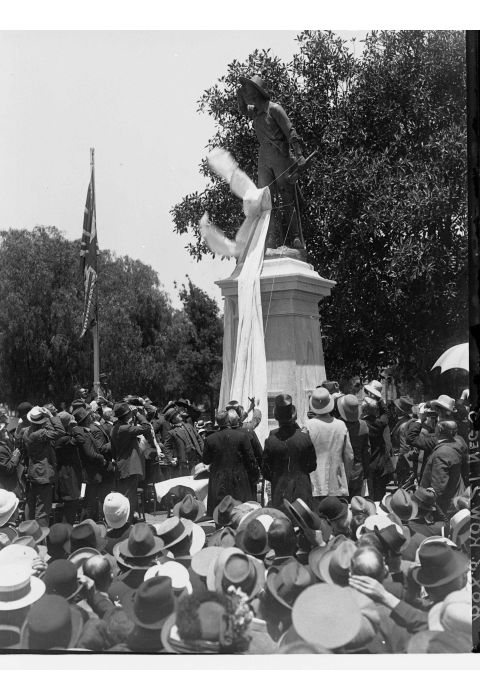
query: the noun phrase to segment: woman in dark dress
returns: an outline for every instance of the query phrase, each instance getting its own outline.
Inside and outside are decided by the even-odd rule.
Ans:
[[[204,445],[203,458],[203,463],[210,466],[210,471],[207,504],[207,514],[211,516],[216,506],[228,495],[242,502],[254,499],[254,490],[258,475],[255,457],[247,430],[233,430],[230,425],[227,411],[217,414],[217,422],[219,429],[206,437]]]
[[[309,474],[316,469],[316,455],[314,446],[308,434],[303,432],[296,422],[296,410],[290,395],[282,394],[276,397],[274,417],[279,422],[279,428],[271,432],[265,443],[262,466],[262,471],[264,478],[271,482],[271,507],[282,508],[284,498],[291,502],[298,498],[304,500],[307,505],[311,505],[312,495],[312,488]]]

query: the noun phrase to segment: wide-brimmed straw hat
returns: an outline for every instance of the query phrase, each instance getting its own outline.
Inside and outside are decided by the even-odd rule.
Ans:
[[[279,566],[273,566],[268,570],[266,578],[264,600],[267,607],[272,608],[272,612],[278,608],[280,614],[291,611],[295,601],[303,590],[315,583],[315,579],[310,569],[304,566],[293,558],[289,558],[286,562]]]
[[[309,400],[309,407],[312,412],[317,415],[324,415],[330,413],[334,407],[334,399],[327,389],[322,387],[317,387],[312,393]]]
[[[314,556],[309,556],[309,563],[314,574],[324,582],[342,586],[347,586],[351,560],[356,550],[356,544],[351,540],[346,539],[339,542],[337,547],[329,548],[316,562]],[[315,563],[315,568],[312,567]]]

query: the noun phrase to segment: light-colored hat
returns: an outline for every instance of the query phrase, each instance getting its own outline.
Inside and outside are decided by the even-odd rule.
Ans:
[[[27,419],[31,424],[36,425],[40,425],[48,421],[49,417],[47,413],[45,408],[38,406],[34,406],[27,414]]]
[[[377,381],[378,380],[374,380],[363,386],[364,390],[370,393],[378,398],[382,398],[382,390],[383,388],[381,382]]]
[[[438,631],[445,631],[468,636],[472,636],[472,601],[471,596],[464,587],[463,589],[450,593],[445,599],[431,608],[428,615],[428,624],[429,630]]]
[[[223,592],[230,585],[242,588],[247,595],[254,596],[262,590],[265,582],[265,569],[263,564],[256,558],[244,553],[243,551],[235,547],[229,547],[223,549],[221,553],[210,562],[206,580],[207,584],[207,588],[211,591]]]
[[[358,527],[356,531],[356,535],[357,541],[365,532],[374,532],[375,525],[379,530],[381,530],[391,525],[393,521],[385,515],[372,515],[367,517],[363,524]]]
[[[19,503],[19,500],[14,493],[0,488],[0,528],[8,522],[15,511]]]
[[[33,561],[39,556],[36,550],[31,547],[20,544],[11,544],[0,550],[0,569],[10,564],[27,563],[31,569]]]
[[[460,548],[467,542],[470,537],[470,529],[471,515],[469,509],[462,509],[453,516],[450,521],[450,537],[455,544]]]
[[[360,407],[359,402],[356,396],[352,394],[348,394],[346,395],[340,395],[337,401],[337,408],[342,419],[348,422],[354,422],[358,420],[360,416]]]
[[[431,407],[437,407],[442,408],[451,412],[456,412],[455,403],[455,399],[450,397],[447,395],[440,395],[437,399],[430,402]]]
[[[116,492],[112,492],[107,495],[104,501],[103,510],[106,523],[110,528],[117,529],[122,527],[127,523],[130,512],[130,504],[129,499],[122,494]]]
[[[45,592],[45,583],[37,577],[32,575],[32,571],[29,563],[17,562],[4,566],[0,566],[0,610],[17,610],[23,608],[32,604],[40,598]]]
[[[309,405],[311,411],[318,415],[322,415],[330,413],[334,407],[334,399],[327,389],[322,387],[319,387],[314,390],[310,396]]]
[[[176,592],[186,592],[190,595],[193,591],[187,568],[178,562],[172,561],[161,563],[159,563],[149,568],[146,572],[144,577],[144,581],[157,576],[166,576],[170,578],[173,591]]]

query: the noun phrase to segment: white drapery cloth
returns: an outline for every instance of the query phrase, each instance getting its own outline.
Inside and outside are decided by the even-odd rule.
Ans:
[[[208,157],[209,166],[228,182],[233,193],[242,198],[245,218],[234,241],[229,240],[215,227],[210,224],[206,214],[200,223],[202,236],[212,251],[225,256],[237,258],[237,266],[242,266],[238,278],[238,326],[235,341],[234,303],[230,298],[225,298],[224,319],[223,368],[219,407],[224,407],[229,400],[235,399],[247,408],[250,397],[256,396],[263,417],[256,431],[262,445],[268,435],[267,372],[260,286],[260,276],[263,264],[265,244],[271,213],[271,200],[269,188],[258,189],[227,152],[216,148]],[[232,351],[234,354],[233,370],[229,372],[232,365]]]

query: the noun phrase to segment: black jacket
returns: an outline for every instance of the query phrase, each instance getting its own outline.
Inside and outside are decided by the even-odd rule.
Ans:
[[[226,495],[230,495],[242,502],[253,499],[252,484],[256,478],[257,472],[256,461],[247,432],[242,430],[233,430],[228,426],[210,434],[206,439],[203,452],[203,462],[210,466],[210,471],[207,506],[207,514],[212,515],[214,509]]]
[[[278,508],[283,505],[284,498],[291,502],[298,498],[303,499],[308,505],[311,501],[312,495],[312,488],[309,474],[316,469],[316,456],[315,449],[309,435],[303,432],[296,423],[285,425],[271,432],[265,443],[263,454],[262,469],[263,476],[271,482],[271,506]]]

